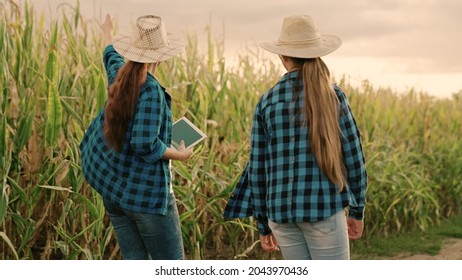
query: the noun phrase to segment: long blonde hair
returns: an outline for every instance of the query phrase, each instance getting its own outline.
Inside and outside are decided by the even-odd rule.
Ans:
[[[342,138],[339,120],[339,102],[331,82],[329,70],[321,58],[302,59],[298,58],[291,58],[295,65],[300,68],[299,75],[302,81],[304,94],[302,111],[304,118],[304,125],[309,128],[309,137],[311,148],[311,152],[315,155],[318,165],[325,176],[339,187],[340,191],[347,185],[346,176],[346,169],[342,153],[341,136]]]

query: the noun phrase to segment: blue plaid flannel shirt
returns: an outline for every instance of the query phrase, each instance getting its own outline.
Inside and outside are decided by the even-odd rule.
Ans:
[[[171,97],[152,75],[148,73],[146,83],[142,86],[134,118],[128,125],[124,145],[120,153],[114,151],[108,147],[105,141],[102,127],[104,122],[104,108],[100,111],[87,130],[80,145],[82,170],[87,182],[104,198],[118,205],[122,208],[130,211],[142,213],[166,214],[167,208],[167,200],[170,189],[170,183],[171,179],[169,165],[169,160],[161,159],[171,141],[172,118],[171,107]],[[109,86],[114,81],[118,71],[124,63],[124,58],[117,53],[111,44],[104,49],[103,60],[107,75]]]
[[[241,218],[253,215],[257,219],[259,232],[263,234],[269,234],[268,219],[278,223],[313,222],[325,219],[349,206],[349,216],[358,219],[362,219],[364,214],[367,175],[365,167],[365,161],[359,131],[344,92],[339,87],[335,86],[335,90],[341,107],[339,119],[343,136],[342,141],[342,149],[347,171],[347,179],[348,185],[342,192],[338,192],[338,187],[327,179],[320,170],[316,162],[315,157],[309,150],[309,130],[301,125],[303,116],[300,112],[302,107],[302,93],[298,100],[294,101],[293,88],[298,72],[291,72],[284,75],[279,82],[262,97],[256,107],[251,134],[251,152],[249,161],[225,208],[224,217],[229,218]]]

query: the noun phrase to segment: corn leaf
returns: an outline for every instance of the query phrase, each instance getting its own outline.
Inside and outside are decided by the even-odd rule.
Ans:
[[[97,103],[96,104],[96,109],[98,113],[103,107],[107,99],[107,92],[105,84],[103,79],[100,75],[97,88],[97,100],[96,98]]]
[[[35,106],[34,101],[29,101],[26,107],[26,110],[25,115],[20,121],[17,133],[16,144],[16,148],[18,152],[21,151],[26,144],[28,142],[31,135],[32,130],[32,126],[35,112]]]
[[[2,224],[7,212],[9,200],[8,193],[7,191],[8,185],[6,185],[5,180],[4,182],[0,182],[1,189],[0,190],[0,225]]]
[[[45,136],[46,144],[52,147],[56,145],[57,143],[62,122],[62,108],[59,94],[57,88],[58,73],[58,69],[57,54],[55,50],[51,50],[49,54],[48,61],[46,67],[46,80],[48,93],[47,108],[47,118],[45,132]]]
[[[2,159],[3,161],[3,158],[6,154],[6,145],[7,133],[6,126],[7,124],[6,115],[3,115],[1,120],[0,127],[0,156]],[[1,168],[3,166],[1,165],[0,165]]]
[[[14,246],[11,241],[8,237],[5,232],[0,232],[0,236],[6,243],[10,248],[14,255],[17,260],[19,259],[18,253],[17,252]]]

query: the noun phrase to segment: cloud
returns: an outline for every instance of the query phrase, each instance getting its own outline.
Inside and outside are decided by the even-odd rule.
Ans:
[[[462,57],[460,53],[462,46],[462,37],[459,32],[462,28],[462,22],[458,11],[462,11],[462,2],[449,0],[435,1],[375,1],[372,5],[358,4],[363,9],[348,9],[344,12],[348,15],[341,16],[342,22],[339,26],[338,34],[342,37],[344,44],[338,53],[343,56],[367,56],[381,58],[392,58],[400,63],[398,69],[408,72],[434,73],[441,72],[462,72]]]
[[[217,0],[101,0],[96,4],[92,1],[80,1],[82,12],[92,15],[101,9],[103,13],[109,12],[118,17],[121,27],[127,26],[139,15],[149,13],[157,14],[163,17],[170,32],[179,34],[194,33],[202,33],[210,23],[214,32],[226,36],[226,45],[235,46],[274,39],[278,37],[283,17],[293,14],[312,14],[316,19],[321,33],[339,35],[345,44],[334,54],[339,56],[389,58],[400,62],[400,71],[437,72],[462,72],[462,44],[460,12],[462,8],[462,1],[456,0],[314,0],[307,1],[295,0],[270,0],[260,1],[238,0],[227,1]],[[50,6],[65,0],[49,0]],[[69,4],[75,1],[68,0]]]

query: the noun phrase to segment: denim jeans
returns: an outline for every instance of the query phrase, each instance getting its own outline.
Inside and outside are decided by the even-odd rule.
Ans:
[[[184,251],[178,211],[176,204],[175,196],[171,193],[169,199],[168,210],[166,215],[135,213],[121,209],[117,204],[104,200],[105,207],[115,230],[118,243],[124,259],[140,260],[145,259],[168,260],[177,260],[184,259]]]
[[[284,257],[287,260],[345,260],[349,259],[349,244],[345,211],[341,211],[325,220],[312,223],[298,223],[278,224],[269,220],[269,225],[276,239]]]

